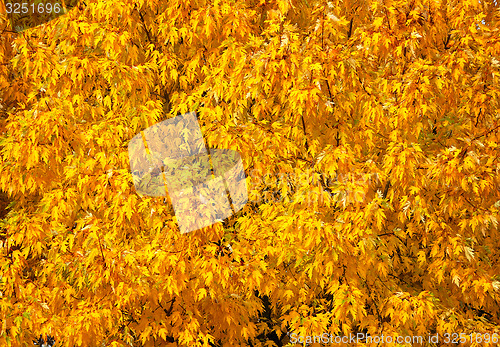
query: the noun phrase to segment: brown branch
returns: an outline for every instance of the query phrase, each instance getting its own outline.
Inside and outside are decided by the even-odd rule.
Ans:
[[[444,48],[446,51],[449,47],[448,46],[449,40],[450,42],[451,32],[449,32],[447,36],[447,38],[445,42],[444,43]]]
[[[147,28],[145,23],[144,18],[141,11],[138,8],[137,10],[140,16],[142,24],[143,24],[147,37],[149,42],[152,43],[151,36],[148,29]]]
[[[307,135],[306,128],[305,124],[304,117],[305,116],[301,115],[302,124],[305,138],[305,144],[307,152],[309,149],[309,147],[307,139]]]
[[[392,30],[390,23],[390,22],[387,12],[387,8],[385,8],[385,16],[388,23],[389,30]]]
[[[480,138],[489,134],[499,128],[500,128],[500,125],[495,126],[493,129],[492,129],[485,132],[480,135],[476,136],[472,141],[476,140]]]
[[[351,18],[349,26],[349,29],[347,39],[349,40],[352,34],[353,20],[354,16],[353,18]]]
[[[101,237],[99,232],[97,230],[96,233],[98,237],[98,241],[101,255],[103,259],[104,264],[104,268],[107,269],[107,266],[104,254],[103,253],[103,248],[101,242]]]

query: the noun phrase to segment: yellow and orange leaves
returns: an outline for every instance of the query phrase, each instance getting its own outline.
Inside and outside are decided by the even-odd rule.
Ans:
[[[2,275],[0,290],[1,343],[16,345],[34,335],[50,333],[66,345],[209,345],[273,345],[271,331],[286,345],[286,332],[309,334],[359,332],[366,328],[371,335],[464,331],[498,332],[498,175],[498,61],[498,15],[491,1],[446,2],[398,1],[249,1],[228,3],[203,1],[123,1],[115,2],[87,1],[69,14],[13,39],[7,31],[2,34],[0,75],[2,127],[0,188],[16,200],[9,215],[1,222]],[[137,197],[128,170],[126,143],[134,135],[162,119],[196,109],[209,147],[231,148],[241,152],[249,184],[249,204],[232,219],[187,235],[179,235],[168,197]]]

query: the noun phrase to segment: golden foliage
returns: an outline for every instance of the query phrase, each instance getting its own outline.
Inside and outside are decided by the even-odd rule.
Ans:
[[[287,332],[305,335],[364,333],[397,336],[447,334],[500,334],[499,142],[500,13],[496,1],[393,1],[245,0],[241,1],[167,0],[85,0],[64,16],[18,34],[12,33],[5,12],[1,13],[0,56],[0,188],[14,201],[0,225],[0,346],[27,346],[39,333],[53,335],[60,346],[266,346],[287,344]],[[196,110],[208,147],[237,150],[242,156],[248,177],[249,201],[244,209],[224,222],[183,236],[178,231],[171,205],[162,197],[139,197],[134,190],[127,152],[128,140],[157,121]]]

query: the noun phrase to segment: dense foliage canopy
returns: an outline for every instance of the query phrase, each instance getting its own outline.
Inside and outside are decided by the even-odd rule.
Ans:
[[[500,235],[498,227],[500,168],[500,12],[494,0],[348,0],[342,1],[294,0],[84,0],[62,17],[15,34],[3,9],[0,15],[0,186],[4,210],[0,224],[0,345],[25,346],[40,335],[52,335],[59,346],[265,346],[287,344],[293,336],[363,334],[401,336],[464,333],[469,340],[500,332]],[[180,235],[168,197],[140,197],[134,189],[127,150],[129,139],[153,124],[189,111],[196,111],[208,147],[236,150],[241,154],[248,178],[249,202],[236,215],[202,230]]]

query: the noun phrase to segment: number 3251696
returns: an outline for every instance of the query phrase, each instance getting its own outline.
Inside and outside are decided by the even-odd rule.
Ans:
[[[32,13],[30,14],[43,13],[54,13],[59,14],[62,10],[62,6],[58,3],[53,4],[49,3],[43,4],[41,3],[37,4],[31,3],[33,4],[25,3],[6,3],[6,7],[7,13],[23,14]]]

